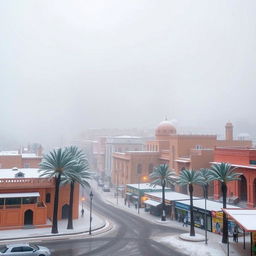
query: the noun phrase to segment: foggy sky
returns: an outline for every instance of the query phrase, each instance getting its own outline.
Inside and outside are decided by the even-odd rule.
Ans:
[[[234,123],[236,133],[247,132],[256,137],[255,103],[256,57],[256,2],[252,0],[179,1],[159,0],[94,0],[68,1],[0,0],[0,96],[0,143],[10,141],[50,143],[63,136],[74,137],[87,128],[109,128],[142,127],[154,128],[166,115],[170,119],[176,119],[179,127],[187,127],[195,130],[221,133],[227,120]]]

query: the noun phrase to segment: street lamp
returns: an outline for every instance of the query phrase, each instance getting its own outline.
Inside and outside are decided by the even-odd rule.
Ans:
[[[204,221],[205,223],[205,244],[207,244],[207,185],[205,185],[204,188],[205,205],[205,217],[204,215],[205,219]]]
[[[91,190],[89,197],[90,195],[90,224],[89,231],[89,235],[91,235],[91,229],[92,215],[92,204],[93,194]]]

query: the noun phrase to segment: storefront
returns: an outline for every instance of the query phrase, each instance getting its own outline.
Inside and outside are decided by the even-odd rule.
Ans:
[[[145,211],[150,213],[151,214],[155,216],[161,216],[162,209],[162,205],[161,202],[158,202],[153,200],[147,199],[149,200],[144,201],[145,207]]]
[[[128,184],[126,185],[125,194],[125,202],[132,204],[136,206],[136,208],[139,204],[141,209],[145,207],[145,203],[144,203],[148,198],[145,194],[145,193],[154,192],[158,192],[162,191],[162,187],[157,185],[154,187],[152,187],[150,183],[142,183],[138,184]],[[170,189],[166,187],[166,191],[170,191]]]
[[[222,203],[209,200],[201,199],[195,199],[193,200],[193,204],[194,222],[196,227],[200,228],[205,229],[205,215],[206,213],[206,217],[207,229],[208,231],[215,232],[221,234],[222,232],[223,222]],[[188,217],[188,221],[190,224],[190,200],[186,200],[182,201],[179,201],[175,203],[175,216],[176,220],[181,221],[183,221],[184,217]],[[229,233],[232,234],[233,232],[234,227],[234,223],[231,221],[228,222],[229,228]],[[227,205],[231,208],[239,208],[237,207],[229,205]]]
[[[212,218],[212,232],[220,234],[222,234],[223,230],[223,212],[221,211],[215,212],[217,211],[213,211],[211,212]],[[230,236],[232,235],[234,230],[235,224],[232,220],[228,220],[228,231]]]

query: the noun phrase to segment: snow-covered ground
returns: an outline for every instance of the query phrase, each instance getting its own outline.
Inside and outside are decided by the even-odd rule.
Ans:
[[[225,254],[222,250],[221,248],[217,249],[212,247],[213,246],[206,245],[202,242],[188,242],[180,239],[178,235],[171,235],[173,236],[157,237],[153,237],[154,240],[158,242],[163,243],[168,246],[172,247],[181,252],[188,255],[193,256],[203,256],[201,255],[208,256],[225,256]]]

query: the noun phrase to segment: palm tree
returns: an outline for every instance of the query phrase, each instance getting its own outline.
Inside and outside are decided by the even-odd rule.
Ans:
[[[154,168],[153,172],[150,174],[150,178],[154,181],[150,182],[153,187],[157,185],[163,186],[162,187],[162,214],[161,219],[162,221],[166,221],[166,215],[165,196],[165,187],[174,184],[175,177],[175,173],[174,172],[169,170],[169,168],[167,164],[160,164],[158,167]]]
[[[200,170],[201,176],[203,180],[203,183],[202,186],[203,184],[204,196],[207,200],[208,198],[208,191],[209,185],[213,180],[213,176],[211,174],[211,170],[207,168],[201,168]]]
[[[213,178],[211,174],[211,173],[210,169],[206,168],[201,168],[200,171],[201,176],[203,180],[203,187],[205,202],[205,216],[204,220],[205,234],[205,242],[207,245],[207,216],[206,212],[208,195],[208,188],[210,183],[212,182]]]
[[[44,156],[40,164],[40,171],[42,171],[41,177],[46,176],[50,178],[54,178],[55,180],[55,191],[54,204],[52,222],[52,233],[58,233],[58,222],[57,224],[58,216],[58,211],[59,193],[59,189],[61,178],[64,174],[65,176],[65,171],[72,168],[76,165],[76,163],[73,159],[73,157],[70,153],[66,148],[64,149],[59,148],[50,152],[49,154],[45,155]]]
[[[241,179],[238,177],[243,174],[234,172],[235,168],[231,168],[233,167],[228,163],[221,162],[223,163],[215,164],[211,167],[211,174],[213,177],[213,179],[219,181],[221,184],[221,188],[223,200],[223,208],[226,208],[227,192],[227,183],[231,181],[237,180]],[[223,230],[222,243],[227,243],[228,241],[228,227],[227,218],[225,212],[223,212]]]
[[[189,186],[190,200],[190,236],[195,236],[194,222],[193,209],[193,185],[198,184],[200,185],[203,184],[203,180],[199,171],[185,169],[181,171],[177,182],[180,186],[188,185]]]
[[[82,151],[77,148],[77,147],[72,146],[67,149],[73,157],[77,164],[71,168],[67,170],[61,182],[63,184],[70,184],[70,188],[69,207],[68,222],[67,229],[73,229],[73,206],[74,190],[75,184],[76,182],[84,187],[90,187],[90,185],[87,180],[92,178],[91,177],[91,173],[87,170],[89,170],[89,165],[87,160],[85,156]]]

